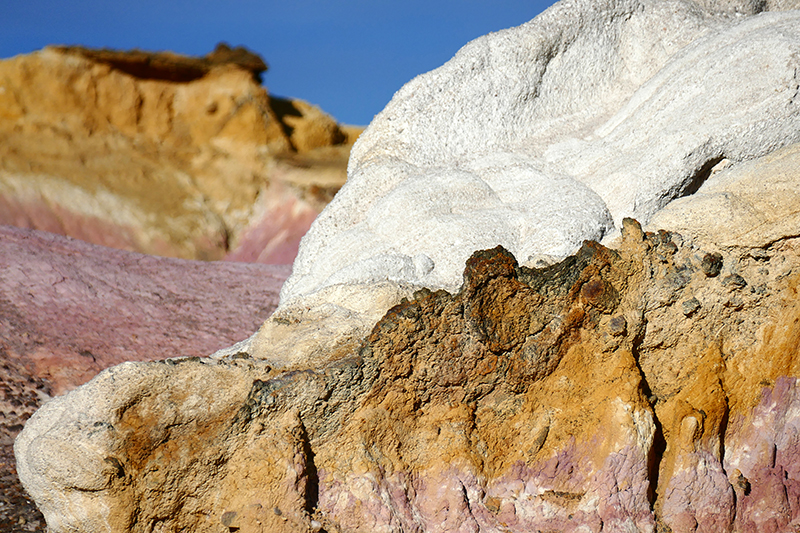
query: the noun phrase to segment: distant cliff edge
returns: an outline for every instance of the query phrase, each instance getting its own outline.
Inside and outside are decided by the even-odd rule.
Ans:
[[[55,46],[0,61],[0,224],[43,230],[125,250],[192,259],[224,259],[288,264],[293,261],[301,236],[344,182],[350,149],[362,128],[341,125],[318,108],[304,101],[274,97],[259,83],[267,63],[248,49],[221,44],[205,57],[190,57],[167,52],[97,50],[73,46]]]

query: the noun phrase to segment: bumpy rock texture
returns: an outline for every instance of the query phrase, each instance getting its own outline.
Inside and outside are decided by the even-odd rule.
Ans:
[[[336,333],[352,328],[353,317],[362,316],[361,335],[387,308],[420,287],[458,290],[462,265],[474,250],[502,244],[524,263],[563,258],[587,239],[614,239],[626,215],[645,223],[671,200],[693,194],[723,160],[729,169],[800,140],[800,11],[757,12],[766,9],[800,9],[798,1],[773,3],[664,1],[564,0],[522,26],[484,36],[468,44],[448,63],[407,83],[373,121],[352,150],[347,184],[307,233],[292,274],[283,289],[278,318],[293,321],[314,315]],[[266,338],[256,351],[263,357],[283,356]],[[275,324],[263,331],[268,338],[282,335]],[[381,302],[369,308],[363,301]]]
[[[625,221],[625,237],[615,251],[591,242],[562,262],[543,269],[520,268],[512,255],[501,248],[475,253],[467,263],[459,293],[423,290],[390,310],[356,350],[327,365],[282,371],[242,354],[227,359],[124,364],[105,371],[86,386],[48,403],[33,416],[16,443],[19,472],[54,531],[224,531],[521,531],[784,531],[800,518],[796,442],[800,325],[797,288],[800,277],[800,239],[786,239],[767,247],[719,253],[721,269],[708,268],[710,250],[697,248],[670,232],[643,234],[637,222]]]
[[[800,233],[797,228],[800,182],[800,11],[754,14],[766,8],[789,8],[795,3],[561,2],[528,24],[474,41],[442,68],[414,80],[401,91],[354,146],[347,184],[314,225],[305,240],[277,311],[252,338],[208,358],[125,364],[106,370],[84,386],[49,402],[34,414],[15,443],[19,475],[54,531],[214,531],[441,532],[622,531],[626,532],[789,531],[800,527],[800,394]]]
[[[53,232],[116,248],[189,259],[229,259],[267,263],[292,263],[301,236],[345,180],[346,160],[359,128],[340,126],[329,116],[304,101],[271,97],[257,79],[267,67],[259,57],[241,48],[220,47],[201,59],[169,53],[125,52],[68,47],[51,47],[35,53],[0,61],[0,223]]]

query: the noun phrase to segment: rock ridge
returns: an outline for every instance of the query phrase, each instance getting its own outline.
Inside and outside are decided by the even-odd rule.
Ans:
[[[798,421],[794,413],[797,351],[784,348],[800,340],[800,310],[794,302],[800,267],[796,238],[768,248],[723,254],[720,275],[713,276],[702,266],[708,253],[671,232],[645,233],[633,220],[625,220],[622,243],[615,251],[588,241],[576,255],[543,270],[523,267],[502,247],[476,253],[468,260],[460,292],[421,290],[386,313],[356,351],[323,366],[281,370],[242,354],[221,359],[177,360],[165,363],[127,363],[103,372],[85,387],[47,403],[31,420],[15,445],[22,478],[55,531],[147,531],[158,528],[212,531],[221,527],[252,531],[439,531],[626,530],[649,531],[739,530],[780,531],[799,517],[791,505],[773,507],[769,518],[759,511],[765,491],[794,490],[793,461],[800,449],[784,435]],[[693,298],[702,304],[687,316],[683,303]],[[109,521],[89,509],[111,509]],[[724,281],[738,275],[745,284]]]
[[[94,49],[81,46],[51,46],[50,48],[60,53],[79,55],[91,61],[107,64],[139,79],[151,79],[178,82],[190,82],[205,76],[214,68],[230,65],[250,71],[256,81],[261,82],[261,74],[268,70],[268,66],[260,56],[242,46],[233,48],[223,42],[218,44],[212,52],[203,57],[193,57],[167,52],[150,52],[138,50],[124,51],[109,49]]]

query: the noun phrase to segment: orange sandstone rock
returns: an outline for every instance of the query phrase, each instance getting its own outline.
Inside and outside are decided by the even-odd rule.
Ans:
[[[724,250],[719,276],[707,276],[702,264],[709,251],[668,232],[644,233],[635,221],[625,220],[622,242],[615,251],[588,241],[576,255],[544,269],[523,268],[502,248],[475,253],[466,265],[463,288],[456,294],[423,290],[390,310],[356,349],[317,367],[272,368],[268,362],[235,352],[224,358],[125,364],[108,370],[80,389],[50,402],[36,413],[15,444],[20,475],[54,531],[149,531],[155,528],[260,531],[676,531],[783,530],[800,519],[800,473],[797,469],[800,396],[797,392],[798,339],[796,294],[800,263],[797,239],[789,238],[762,249]]]
[[[291,263],[299,240],[312,220],[344,182],[348,150],[361,130],[341,126],[317,108],[302,101],[271,97],[256,79],[267,67],[259,57],[244,49],[223,46],[201,59],[169,53],[127,52],[52,46],[41,51],[0,61],[0,223],[54,232],[121,249],[192,259],[248,258],[270,263]],[[264,232],[267,226],[272,236],[254,252],[252,232]],[[287,201],[291,207],[288,214],[282,206]]]

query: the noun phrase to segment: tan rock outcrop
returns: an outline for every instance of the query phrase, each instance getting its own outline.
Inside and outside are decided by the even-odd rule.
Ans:
[[[129,363],[107,370],[81,389],[51,401],[36,413],[15,444],[20,474],[54,531],[240,530],[245,531],[656,531],[778,531],[797,520],[794,468],[800,449],[790,430],[800,423],[795,382],[798,372],[800,242],[794,237],[756,248],[717,251],[698,247],[673,232],[644,233],[636,222],[627,220],[618,250],[588,242],[576,255],[545,269],[523,268],[502,248],[477,253],[468,261],[460,293],[421,291],[388,312],[356,350],[320,367],[281,370],[241,353],[219,360]],[[783,505],[765,503],[772,493],[788,494]]]
[[[741,246],[759,247],[788,236],[800,236],[800,190],[798,186],[798,170],[800,166],[800,144],[794,144],[736,168],[727,169],[729,161],[722,161],[712,170],[713,176],[691,197],[676,200],[656,215],[651,223],[652,227],[669,227],[700,242],[726,248]]]
[[[99,244],[146,253],[197,259],[220,259],[229,254],[238,259],[288,263],[294,258],[299,238],[345,180],[346,157],[360,129],[339,126],[333,119],[314,106],[298,100],[271,97],[256,79],[266,66],[259,57],[243,49],[222,46],[202,59],[168,53],[122,52],[71,47],[51,47],[35,53],[0,61],[0,223],[65,234]]]

